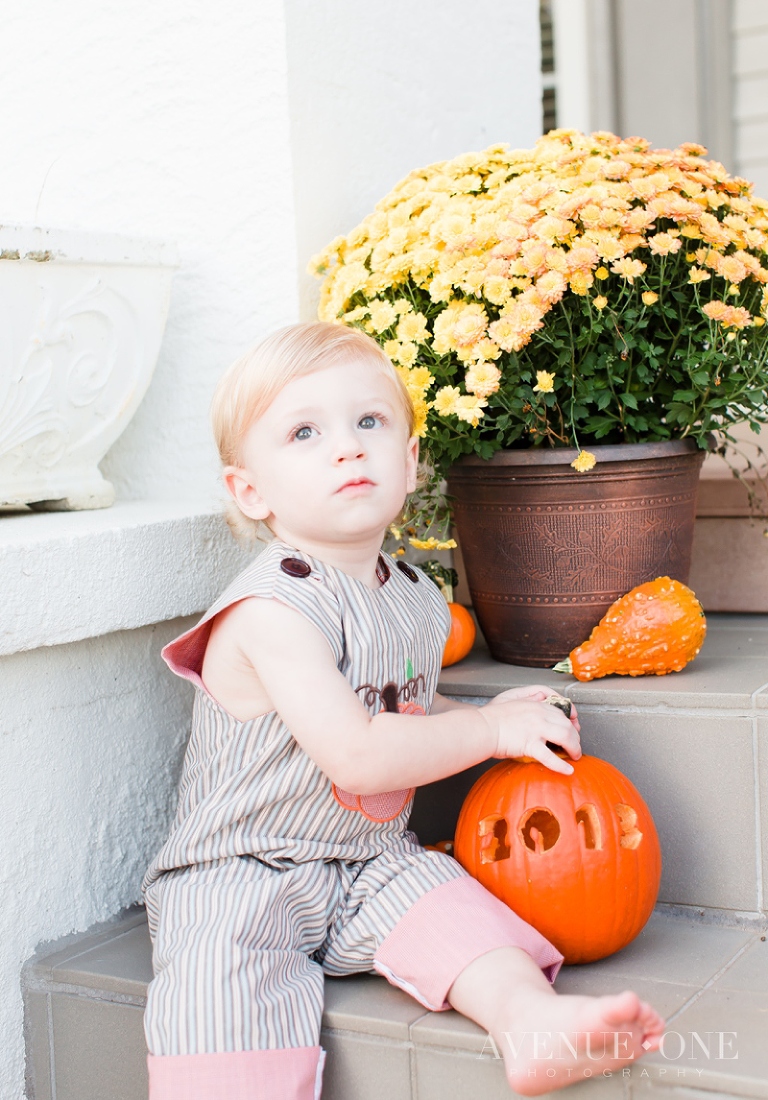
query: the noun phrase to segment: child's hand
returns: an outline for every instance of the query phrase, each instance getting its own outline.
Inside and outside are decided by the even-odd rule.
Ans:
[[[562,747],[574,760],[581,756],[578,719],[574,708],[570,719],[558,708],[546,702],[549,696],[558,694],[551,689],[536,684],[503,692],[480,710],[495,733],[497,746],[494,756],[504,758],[531,757],[560,774],[572,774],[573,767],[548,748],[546,741]]]
[[[505,702],[510,700],[525,699],[531,699],[544,702],[552,696],[562,698],[554,689],[539,685],[525,685],[515,688],[506,690],[493,698],[492,703]],[[571,706],[569,719],[579,733],[580,725],[576,708],[572,701],[568,700]]]

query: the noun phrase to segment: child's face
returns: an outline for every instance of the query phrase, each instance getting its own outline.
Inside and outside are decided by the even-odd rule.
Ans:
[[[385,528],[401,511],[406,495],[415,488],[419,440],[407,436],[407,426],[390,379],[366,359],[352,359],[289,382],[247,432],[242,447],[243,467],[225,469],[225,482],[246,515],[268,521],[275,535],[293,545],[347,543],[382,538]]]

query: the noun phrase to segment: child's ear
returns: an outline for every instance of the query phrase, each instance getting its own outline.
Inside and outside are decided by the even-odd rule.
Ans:
[[[226,488],[244,515],[256,520],[265,520],[271,515],[270,509],[256,487],[252,482],[246,469],[233,466],[228,466],[223,469],[222,479]]]
[[[408,440],[406,458],[406,472],[407,492],[411,493],[415,491],[417,484],[417,478],[419,451],[419,437],[413,436]]]

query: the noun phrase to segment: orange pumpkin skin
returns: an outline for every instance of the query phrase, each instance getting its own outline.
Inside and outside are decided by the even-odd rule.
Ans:
[[[451,629],[445,647],[442,660],[442,667],[446,667],[455,663],[464,658],[471,651],[476,635],[476,627],[471,614],[463,605],[452,602],[448,604],[451,616]]]
[[[657,833],[647,805],[631,782],[608,762],[586,755],[572,762],[574,773],[562,776],[537,762],[504,761],[491,768],[474,785],[463,804],[456,831],[454,856],[472,876],[558,947],[568,964],[593,962],[625,947],[645,926],[657,898],[661,872],[661,854]]]
[[[706,634],[706,621],[702,607],[692,590],[681,583],[668,577],[661,577],[635,588],[615,602],[592,632],[589,639],[570,653],[571,673],[582,682],[612,674],[636,676],[651,674],[661,675],[680,670],[698,654]]]

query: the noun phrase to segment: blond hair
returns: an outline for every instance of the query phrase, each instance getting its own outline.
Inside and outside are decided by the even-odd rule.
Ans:
[[[414,429],[414,408],[406,387],[390,360],[376,341],[358,329],[328,322],[311,322],[286,326],[273,333],[229,367],[217,384],[211,404],[211,423],[221,461],[224,466],[241,465],[241,446],[248,429],[266,410],[278,394],[290,381],[355,358],[362,359],[379,368],[390,379],[410,437]],[[233,499],[226,506],[226,519],[236,537],[250,539],[262,537],[262,523],[244,515]]]

